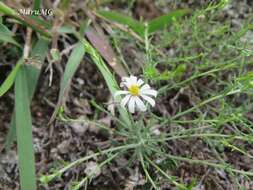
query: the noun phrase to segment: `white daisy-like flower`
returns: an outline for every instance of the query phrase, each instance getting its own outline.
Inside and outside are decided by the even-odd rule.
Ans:
[[[147,101],[152,107],[155,106],[155,100],[149,96],[157,97],[157,91],[151,88],[148,84],[144,84],[144,81],[141,79],[137,79],[137,77],[131,75],[130,77],[123,77],[120,86],[124,87],[128,90],[120,90],[115,93],[114,96],[115,97],[119,95],[125,95],[121,102],[121,106],[124,107],[128,104],[128,108],[131,113],[134,113],[137,109],[141,111],[146,111],[147,109],[146,105],[144,104],[143,100]]]

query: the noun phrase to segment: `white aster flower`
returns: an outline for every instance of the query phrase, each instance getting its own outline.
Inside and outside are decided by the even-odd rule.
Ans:
[[[136,108],[141,111],[146,111],[147,108],[143,101],[144,100],[148,102],[152,107],[156,104],[155,103],[154,99],[149,96],[157,97],[157,91],[152,89],[151,88],[148,84],[144,84],[144,81],[141,79],[137,79],[137,77],[131,75],[130,77],[123,77],[120,86],[123,87],[127,88],[127,90],[120,90],[115,93],[114,96],[115,97],[119,95],[125,95],[121,102],[121,106],[124,107],[128,104],[128,108],[131,113],[134,113]]]

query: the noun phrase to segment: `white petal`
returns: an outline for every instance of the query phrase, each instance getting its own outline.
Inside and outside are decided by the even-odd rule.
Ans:
[[[155,106],[155,102],[154,99],[150,98],[150,97],[145,95],[141,95],[141,97],[145,100],[153,107]]]
[[[130,99],[128,103],[128,108],[131,113],[134,113],[135,111],[135,97],[131,96],[133,97],[130,97]]]
[[[137,83],[137,77],[136,77],[132,75],[131,74],[130,79],[131,85],[136,85]]]
[[[125,94],[129,94],[129,91],[125,91],[119,90],[120,91],[116,91],[114,94],[114,97]]]
[[[141,79],[138,79],[137,84],[139,87],[145,82]]]
[[[136,106],[142,111],[146,111],[147,108],[146,107],[143,102],[139,97],[135,97],[136,102]]]
[[[156,97],[158,92],[155,90],[149,89],[145,89],[147,90],[141,90],[141,94],[146,95],[148,95]]]
[[[152,88],[147,84],[146,84],[142,86],[140,90],[142,91],[145,90]]]
[[[125,106],[129,100],[131,96],[132,95],[127,95],[122,99],[121,104],[121,106],[124,107],[125,107]]]

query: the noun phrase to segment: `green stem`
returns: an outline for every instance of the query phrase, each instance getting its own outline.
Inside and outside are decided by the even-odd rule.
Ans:
[[[212,163],[212,162],[204,160],[200,160],[187,158],[178,156],[171,155],[167,155],[168,158],[169,156],[169,158],[181,161],[183,161],[195,164],[200,164],[210,166],[216,168],[218,168],[226,170],[240,174],[246,175],[249,176],[253,176],[253,172],[240,170],[229,167],[231,166],[225,165],[225,166],[221,164]]]
[[[239,89],[234,89],[236,90],[231,90],[228,92],[224,94],[219,94],[221,95],[214,96],[196,105],[184,111],[177,114],[171,118],[173,120],[186,114],[191,112],[200,107],[208,103],[216,100],[223,97],[235,94],[241,92],[241,90]]]
[[[41,5],[41,0],[34,0],[34,5],[33,6],[34,10],[39,10]]]
[[[189,134],[177,136],[173,136],[166,138],[160,140],[162,141],[166,141],[179,139],[186,138],[204,137],[215,137],[226,138],[230,138],[239,140],[252,141],[252,137],[235,136],[231,135],[217,134],[213,133],[215,134],[203,133],[205,134]]]
[[[93,176],[94,174],[94,172],[93,172],[89,175],[87,175],[84,179],[83,177],[83,181],[82,179],[73,189],[70,190],[78,190],[82,185],[83,187],[83,185],[88,179],[89,178]],[[104,161],[100,164],[99,165],[98,167],[101,168],[106,164],[119,155],[119,153],[117,153],[115,154]]]
[[[58,177],[62,175],[62,173],[63,173],[69,169],[77,165],[78,165],[83,162],[97,156],[111,152],[112,152],[123,149],[130,149],[135,148],[141,145],[142,144],[127,144],[129,145],[124,145],[116,147],[111,148],[106,150],[101,151],[85,157],[79,159],[73,162],[61,169],[54,173],[50,175],[42,176],[40,179],[40,181],[48,183],[56,177]]]
[[[145,166],[145,165],[142,154],[140,153],[139,155],[142,167],[144,171],[146,176],[151,183],[154,189],[158,189],[158,188],[153,180],[149,174]]]
[[[0,2],[0,12],[1,12],[7,15],[11,16],[15,16],[16,14],[15,10],[12,9],[6,5],[2,2]]]
[[[171,118],[173,120],[186,114],[191,112],[204,105],[208,103],[218,99],[224,96],[223,93],[222,95],[218,95],[210,98],[190,108],[184,111],[177,114]]]
[[[160,89],[159,88],[159,93],[160,95],[169,91],[170,90],[175,89],[173,88],[178,88],[183,85],[192,81],[203,76],[206,76],[211,74],[217,72],[228,69],[229,68],[231,68],[235,66],[237,64],[235,63],[230,64],[232,60],[233,61],[237,61],[235,60],[239,58],[234,58],[236,59],[230,60],[229,64],[225,65],[221,65],[223,66],[219,68],[215,68],[211,70],[201,73],[194,75],[191,77],[185,80],[175,84],[176,85],[171,86],[171,84],[169,84],[165,86]]]
[[[152,161],[147,157],[145,155],[145,160],[146,158],[148,162],[154,167],[163,175],[167,178],[168,178],[170,182],[171,182],[176,186],[180,188],[185,189],[185,186],[181,184],[180,184],[177,182],[170,176],[165,172],[158,166]]]

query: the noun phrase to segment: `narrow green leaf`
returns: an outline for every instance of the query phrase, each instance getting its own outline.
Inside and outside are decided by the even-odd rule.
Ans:
[[[180,64],[180,66],[179,64],[173,72],[174,78],[176,79],[180,79],[183,75],[185,72],[187,67],[186,64]]]
[[[6,35],[2,33],[0,33],[0,41],[10,43],[15,45],[20,48],[22,47],[16,42],[12,36]]]
[[[41,68],[46,56],[48,52],[48,46],[50,42],[48,39],[44,38],[40,38],[35,45],[31,53],[31,57],[33,57],[36,59],[37,65],[35,65],[31,64],[27,65],[27,70],[29,70],[28,74],[27,75],[28,80],[29,94],[30,102],[34,94],[37,84],[39,76],[41,72]]]
[[[69,59],[66,65],[65,71],[63,77],[61,81],[60,88],[60,93],[59,98],[61,99],[64,94],[65,91],[69,85],[71,80],[79,65],[80,64],[85,52],[85,50],[81,42],[79,42],[76,46],[71,54]]]
[[[57,114],[60,107],[62,103],[66,90],[69,86],[72,78],[78,67],[85,53],[85,50],[81,42],[80,42],[76,44],[76,46],[72,52],[69,59],[68,60],[63,76],[61,80],[59,97],[58,98],[58,102],[53,114],[52,115],[49,123],[51,123],[54,119]]]
[[[58,49],[54,48],[55,49],[52,49],[51,48],[50,53],[52,57],[52,61],[54,62],[59,61],[61,57],[60,53]]]
[[[10,89],[13,84],[15,80],[16,75],[19,69],[21,64],[22,64],[23,60],[21,59],[20,59],[11,72],[3,83],[0,87],[0,97],[2,96]]]
[[[16,14],[15,10],[12,9],[6,5],[2,2],[0,2],[0,12],[5,14],[8,15],[15,15]]]
[[[27,74],[28,82],[27,80],[28,86],[28,92],[29,100],[30,102],[32,98],[35,90],[40,73],[40,68],[36,67],[35,67],[32,65],[27,65],[26,68],[28,70]],[[46,56],[48,49],[49,40],[42,38],[40,38],[33,48],[32,53],[31,51],[31,56],[36,56],[38,60],[39,60],[41,64],[43,63]],[[12,144],[16,137],[16,130],[15,113],[13,113],[9,131],[8,132],[7,137],[5,143],[5,149],[9,150]]]
[[[19,164],[19,170],[20,178],[21,190],[36,190],[36,183],[35,166],[35,162],[33,146],[32,133],[32,125],[30,109],[30,103],[28,91],[27,76],[27,71],[24,64],[22,65],[17,75],[15,82],[15,118],[17,126],[16,125],[17,141],[18,152]]]
[[[0,23],[0,32],[1,34],[5,34],[11,36],[13,36],[12,30],[11,32],[4,24]]]
[[[34,0],[34,7],[33,5],[34,10],[39,10],[40,9],[41,1],[42,0]]]
[[[111,21],[117,22],[117,23],[121,24],[126,25],[130,28],[135,32],[141,36],[145,35],[144,34],[145,29],[145,25],[142,23],[136,20],[131,17],[124,15],[114,11],[98,11],[97,14]]]
[[[33,20],[33,22],[37,24],[38,25],[42,26],[46,29],[51,30],[52,28],[52,22],[50,21],[46,21],[37,16],[33,15],[30,15],[29,18]]]
[[[63,25],[65,26],[61,26],[58,30],[59,33],[62,34],[69,34],[77,32],[76,31],[74,27],[67,25]]]
[[[5,25],[0,23],[0,41],[7,42],[7,43],[11,43],[19,47],[20,48],[21,48],[20,44],[17,42],[16,41],[13,37],[14,35]]]
[[[98,53],[95,48],[94,48],[85,40],[83,40],[83,44],[87,53],[89,53],[92,59],[102,74],[110,91],[112,95],[119,89],[117,82],[114,77],[101,57]],[[131,121],[129,116],[126,110],[119,106],[118,108],[120,115],[123,120],[127,125],[131,125]],[[120,101],[120,97],[119,98],[118,96],[117,101]]]
[[[44,61],[44,60],[46,57],[48,49],[48,46],[50,42],[48,39],[44,38],[41,37],[37,42],[33,48],[31,52],[31,56],[33,57],[34,56],[39,57],[39,58],[41,62],[42,65]]]
[[[154,20],[149,21],[148,25],[149,27],[149,33],[152,33],[162,29],[173,22],[173,20],[183,16],[188,13],[189,13],[189,10],[187,9],[181,9],[183,10],[179,10],[173,11],[169,13],[158,17],[153,19]]]

